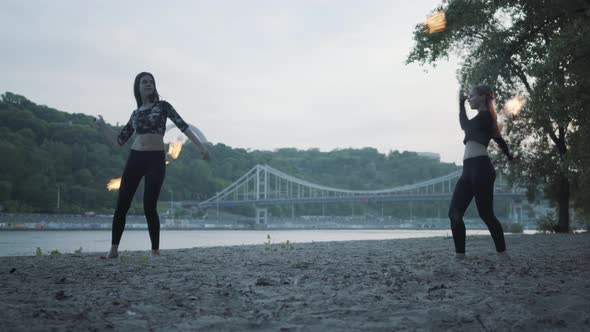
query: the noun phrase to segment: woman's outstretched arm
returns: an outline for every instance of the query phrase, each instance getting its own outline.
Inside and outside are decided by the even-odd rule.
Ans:
[[[195,144],[200,152],[203,159],[204,160],[209,160],[209,154],[208,150],[205,146],[196,135],[190,128],[191,127],[187,127],[183,132],[191,141],[191,142]]]
[[[183,120],[171,104],[165,101],[162,101],[162,104],[166,111],[168,117],[177,127],[180,130],[196,145],[200,152],[203,159],[205,160],[209,160],[209,154],[207,149],[205,146],[191,129],[189,125]]]
[[[496,142],[503,152],[507,157],[509,161],[513,161],[513,157],[509,149],[508,145],[501,135],[496,137],[492,137],[492,139]]]

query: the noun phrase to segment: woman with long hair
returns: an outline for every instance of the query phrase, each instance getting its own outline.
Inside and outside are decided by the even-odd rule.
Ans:
[[[151,242],[152,255],[160,256],[159,246],[160,224],[157,208],[158,199],[165,175],[165,145],[163,139],[166,128],[166,120],[170,119],[198,148],[204,160],[209,160],[208,150],[190,128],[188,124],[182,119],[170,103],[160,99],[153,75],[143,71],[136,76],[133,89],[137,105],[137,109],[133,111],[128,122],[118,134],[107,125],[100,114],[97,120],[97,124],[111,143],[116,146],[122,146],[136,133],[127,162],[122,175],[112,226],[112,246],[106,258],[118,258],[118,248],[125,226],[127,213],[130,207],[133,197],[142,178],[145,178],[143,204]]]
[[[487,226],[493,238],[497,253],[501,255],[506,255],[506,246],[502,227],[495,215],[493,209],[493,196],[496,173],[489,157],[487,149],[490,140],[493,139],[511,162],[513,158],[508,147],[499,130],[494,102],[495,97],[492,88],[486,85],[480,85],[473,88],[467,98],[461,90],[459,95],[460,109],[460,125],[465,134],[463,142],[465,146],[463,161],[463,172],[455,187],[449,211],[449,215],[457,259],[465,258],[465,249],[466,231],[463,216],[472,199],[475,198],[478,213]],[[467,99],[472,109],[477,109],[478,113],[474,118],[468,119],[464,104]]]

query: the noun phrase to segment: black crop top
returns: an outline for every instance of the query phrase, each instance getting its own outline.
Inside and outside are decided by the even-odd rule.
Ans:
[[[134,130],[138,134],[147,134],[151,133],[164,135],[166,128],[166,121],[168,117],[181,131],[186,130],[189,126],[179,115],[169,102],[163,101],[157,101],[151,108],[143,110],[136,109],[132,114],[127,124],[122,129],[118,136],[118,145],[124,145],[134,133]]]
[[[473,119],[468,119],[466,113],[464,103],[460,103],[460,111],[459,115],[461,128],[465,131],[465,136],[463,141],[464,145],[468,141],[474,141],[487,147],[491,138],[495,141],[509,160],[512,160],[512,156],[505,140],[500,136],[494,136],[494,129],[493,120],[490,112],[479,112]]]

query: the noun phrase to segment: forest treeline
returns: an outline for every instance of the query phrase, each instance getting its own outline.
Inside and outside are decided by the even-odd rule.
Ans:
[[[2,95],[0,103],[0,202],[3,212],[80,213],[87,211],[102,213],[112,213],[117,193],[106,190],[106,184],[109,179],[120,177],[129,151],[129,144],[122,148],[110,145],[96,127],[92,116],[66,113],[44,105],[38,105],[23,96],[8,92]],[[173,159],[167,167],[167,174],[160,200],[167,201],[173,193],[174,200],[204,200],[231,183],[257,164],[266,164],[294,176],[323,185],[347,189],[378,189],[413,183],[450,173],[460,168],[454,164],[446,163],[412,152],[391,151],[385,155],[373,148],[353,149],[341,149],[325,152],[315,149],[301,150],[293,148],[284,148],[271,151],[250,150],[235,148],[219,143],[209,146],[211,157],[209,162],[202,161],[197,150],[192,144],[186,143],[177,161]],[[141,186],[135,200],[141,203]]]

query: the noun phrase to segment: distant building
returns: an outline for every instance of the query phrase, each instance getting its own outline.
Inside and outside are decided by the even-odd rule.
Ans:
[[[440,161],[440,155],[439,153],[427,152],[415,152],[420,156],[422,156],[437,160],[438,161]]]

